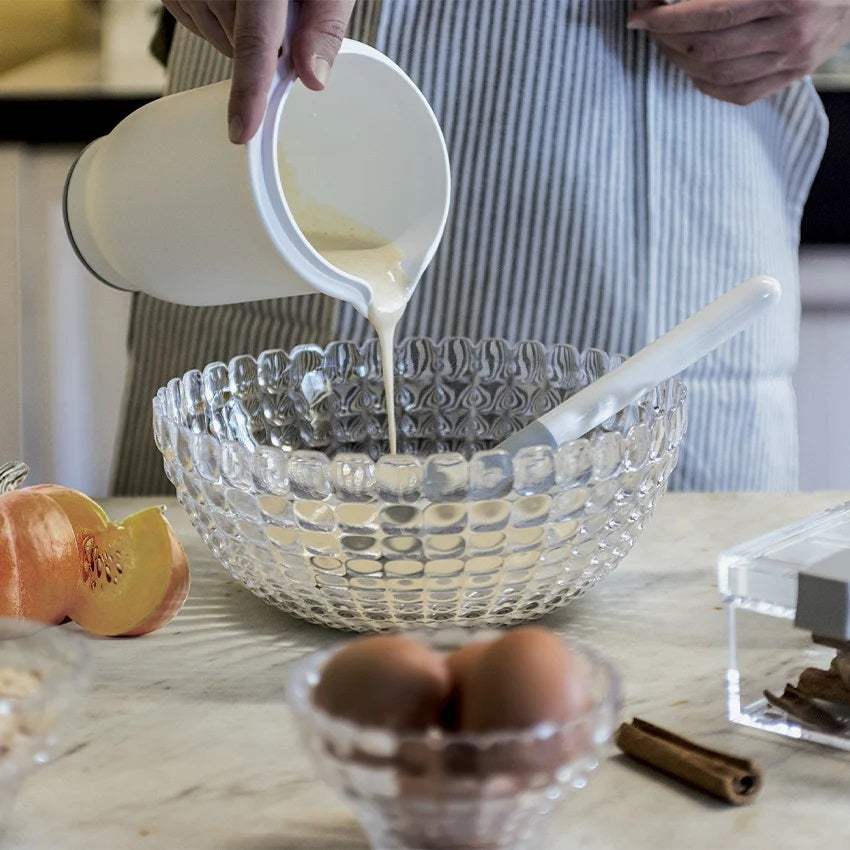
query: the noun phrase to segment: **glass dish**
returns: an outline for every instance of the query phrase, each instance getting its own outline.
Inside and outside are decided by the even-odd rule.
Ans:
[[[836,653],[835,647],[815,641],[812,632],[795,624],[800,574],[825,558],[850,551],[850,503],[844,503],[741,544],[720,554],[718,560],[719,588],[728,610],[728,662],[726,674],[727,717],[736,724],[793,739],[810,741],[850,751],[850,702],[814,698],[814,706],[827,712],[829,717],[790,713],[768,698],[769,694],[782,696],[787,684],[798,688],[807,671],[829,671]]]
[[[23,620],[0,618],[0,831],[4,828],[15,800],[25,780],[36,767],[50,761],[60,748],[80,691],[88,680],[88,653],[83,639],[78,635],[61,628]]]
[[[629,551],[655,506],[675,465],[686,422],[685,387],[674,378],[654,388],[585,437],[554,450],[543,447],[525,449],[514,457],[493,448],[504,438],[623,361],[593,348],[583,353],[571,346],[486,339],[402,340],[395,354],[399,454],[388,455],[381,360],[376,341],[272,350],[191,371],[159,390],[153,404],[155,438],[178,498],[216,558],[247,588],[292,615],[331,627],[360,631],[433,624],[502,625],[536,618],[576,598],[614,568]]]
[[[543,724],[526,729],[482,734],[442,732],[436,729],[402,734],[334,718],[312,704],[312,690],[321,677],[321,667],[339,646],[310,655],[294,667],[287,684],[287,698],[303,734],[303,740],[323,779],[353,806],[375,850],[523,850],[540,844],[536,839],[547,815],[570,791],[583,788],[599,762],[598,749],[609,740],[619,709],[619,684],[612,667],[592,653],[573,647],[588,685],[590,703],[587,713],[565,725]],[[413,632],[439,650],[448,652],[466,643],[496,636],[496,632],[450,628]]]

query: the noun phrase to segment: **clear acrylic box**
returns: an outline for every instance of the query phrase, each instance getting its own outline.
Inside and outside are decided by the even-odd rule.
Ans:
[[[795,739],[807,740],[850,751],[850,705],[840,702],[815,700],[815,708],[823,707],[836,720],[835,724],[808,722],[773,705],[764,694],[782,695],[786,684],[796,684],[807,667],[828,671],[837,649],[814,642],[811,632],[795,626],[799,572],[828,556],[850,549],[850,501],[754,539],[721,553],[718,559],[719,588],[727,608],[728,622],[728,663],[726,676],[727,716],[734,723]]]

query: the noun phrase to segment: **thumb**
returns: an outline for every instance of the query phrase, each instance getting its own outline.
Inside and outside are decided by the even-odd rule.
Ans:
[[[321,90],[327,84],[332,66],[342,42],[354,4],[354,0],[304,0],[301,5],[297,24],[292,43],[292,59],[295,71],[305,85],[312,90]]]

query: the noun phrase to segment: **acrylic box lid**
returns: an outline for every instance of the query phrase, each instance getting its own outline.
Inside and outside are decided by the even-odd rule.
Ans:
[[[817,623],[808,622],[812,606],[818,611],[823,600],[835,600],[835,604],[845,604],[835,592],[835,585],[825,585],[821,579],[821,566],[843,562],[845,554],[848,573],[850,577],[850,501],[829,509],[746,542],[721,553],[718,558],[719,590],[728,604],[773,616],[794,620],[798,606],[798,589],[802,587],[801,600],[805,600],[807,610],[800,612],[804,621],[798,624],[812,631],[817,631]],[[850,588],[850,580],[845,584]]]

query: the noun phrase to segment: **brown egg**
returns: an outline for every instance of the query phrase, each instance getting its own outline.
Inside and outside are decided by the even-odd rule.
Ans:
[[[466,674],[460,687],[460,732],[491,732],[526,729],[545,722],[563,724],[584,716],[591,706],[591,699],[580,661],[564,642],[548,630],[538,627],[524,627],[510,631],[492,643]],[[561,730],[546,738],[507,740],[478,751],[473,771],[480,775],[551,771],[587,749],[590,741],[587,727],[580,722],[576,726]]]
[[[459,683],[464,680],[471,670],[478,662],[494,641],[477,641],[465,644],[447,655],[445,660],[453,683]]]
[[[529,727],[546,721],[561,724],[580,716],[589,709],[590,697],[578,658],[555,634],[541,627],[523,627],[508,632],[490,645],[464,677],[461,690],[461,728],[465,731],[482,732]]]
[[[330,714],[361,724],[396,730],[420,730],[437,723],[449,693],[450,684],[448,669],[441,655],[422,642],[403,635],[382,635],[356,639],[330,657],[322,669],[320,679],[313,693],[314,702]]]
[[[445,659],[450,679],[450,693],[440,722],[444,728],[450,730],[457,730],[460,724],[461,706],[464,690],[464,684],[471,671],[491,645],[493,641],[476,641],[464,645],[448,654]]]

